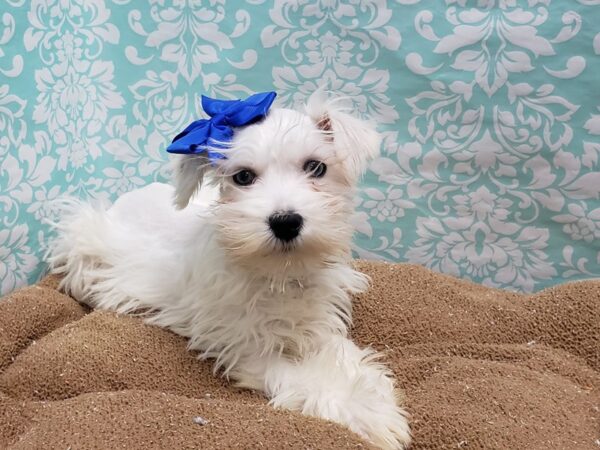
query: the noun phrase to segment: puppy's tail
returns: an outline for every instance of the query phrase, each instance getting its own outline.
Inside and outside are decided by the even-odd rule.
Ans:
[[[49,244],[45,259],[49,265],[50,272],[61,276],[60,288],[80,301],[90,304],[92,294],[92,290],[100,269],[107,264],[108,250],[110,245],[109,232],[109,218],[105,207],[101,205],[95,206],[74,198],[67,197],[56,200],[52,206],[58,210],[60,218],[58,222],[48,222],[57,235]]]

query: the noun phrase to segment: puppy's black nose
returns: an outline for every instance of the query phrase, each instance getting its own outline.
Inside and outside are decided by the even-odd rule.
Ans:
[[[285,242],[289,242],[296,238],[299,234],[303,225],[303,219],[301,215],[291,211],[286,212],[282,212],[271,215],[268,220],[268,223],[275,237]]]

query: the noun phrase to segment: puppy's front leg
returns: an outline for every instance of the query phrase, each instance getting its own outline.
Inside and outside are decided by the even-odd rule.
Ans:
[[[377,355],[371,350],[361,350],[351,340],[338,336],[332,336],[321,343],[317,350],[295,361],[283,356],[272,356],[242,363],[236,371],[235,377],[241,385],[266,392],[273,406],[299,411],[304,414],[334,421],[343,424],[383,449],[405,449],[410,442],[410,432],[406,414],[398,405],[393,380],[388,369],[377,361]]]

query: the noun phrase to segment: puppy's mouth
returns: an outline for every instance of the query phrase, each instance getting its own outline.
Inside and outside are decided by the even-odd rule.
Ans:
[[[299,239],[297,238],[291,241],[283,241],[275,238],[274,247],[275,252],[283,255],[288,255],[292,253],[299,248]]]

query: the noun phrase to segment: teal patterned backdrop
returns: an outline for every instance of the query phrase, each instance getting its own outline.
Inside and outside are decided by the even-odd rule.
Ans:
[[[333,91],[351,97],[357,112],[376,119],[385,138],[381,158],[373,163],[357,199],[356,254],[362,257],[415,262],[437,270],[499,287],[530,291],[568,280],[600,276],[600,0],[274,0],[3,0],[0,10],[0,280],[2,293],[37,279],[43,269],[41,254],[50,234],[42,219],[55,217],[47,202],[67,193],[113,200],[117,195],[164,177],[165,145],[183,126],[199,115],[199,94],[228,98],[273,89],[279,92],[278,105],[299,106],[316,87],[326,82]]]

